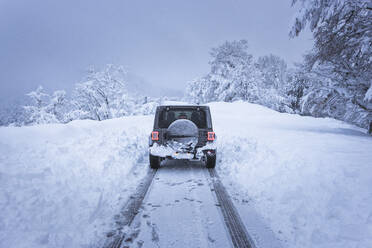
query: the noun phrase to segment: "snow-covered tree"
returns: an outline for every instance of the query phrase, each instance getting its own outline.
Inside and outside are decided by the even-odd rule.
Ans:
[[[287,65],[285,61],[278,56],[270,54],[271,55],[259,57],[256,64],[258,68],[261,72],[263,77],[263,85],[268,88],[284,89],[286,83],[285,83],[287,72]]]
[[[107,65],[103,70],[97,71],[94,69],[90,69],[85,81],[76,85],[73,96],[75,108],[72,115],[77,115],[81,114],[80,118],[87,118],[97,120],[103,120],[122,116],[130,114],[132,106],[132,102],[127,91],[126,86],[125,77],[126,73],[122,66]]]
[[[189,83],[187,89],[187,93],[190,99],[196,102],[205,102],[217,100],[222,101],[226,101],[243,100],[253,102],[258,100],[257,88],[261,78],[259,71],[255,68],[252,55],[248,53],[248,44],[246,40],[241,40],[237,41],[228,41],[217,47],[212,49],[211,54],[212,58],[210,62],[211,68],[210,72],[205,76]]]
[[[45,92],[42,86],[39,86],[36,90],[31,92],[27,94],[31,99],[33,104],[32,105],[24,106],[25,111],[28,118],[27,124],[39,124],[56,123],[59,121],[51,110],[50,101],[50,95],[46,93]]]
[[[309,86],[310,80],[307,74],[302,71],[303,70],[295,69],[290,69],[287,71],[286,82],[286,91],[288,99],[290,103],[291,110],[297,113],[301,113],[300,112],[301,101],[305,91]]]
[[[187,94],[187,97],[189,101],[197,103],[204,103],[213,101],[217,100],[217,96],[215,93],[217,86],[214,81],[210,81],[208,76],[204,77],[198,78],[188,83],[186,90]]]
[[[67,98],[66,93],[64,90],[58,90],[54,92],[50,98],[49,108],[50,110],[58,121],[59,122],[64,123],[69,120],[67,118],[66,120],[66,115],[69,109],[69,102]]]
[[[362,99],[367,99],[366,94],[371,85],[372,71],[372,2],[364,0],[293,0],[292,5],[299,4],[299,10],[295,19],[294,24],[290,33],[292,37],[296,36],[308,25],[313,33],[315,44],[311,52],[306,55],[305,61],[309,69],[316,68],[318,65],[327,67],[328,71],[328,77],[332,76],[334,81],[338,82],[339,87],[342,87],[345,92],[350,98],[363,108],[367,109],[367,103]]]
[[[299,10],[289,36],[297,36],[308,25],[313,34],[315,43],[313,49],[305,55],[304,68],[304,73],[311,77],[313,82],[318,83],[307,88],[301,101],[301,113],[319,116],[329,116],[368,128],[372,111],[370,93],[372,78],[372,2],[363,0],[293,0],[292,5],[299,4]]]
[[[305,115],[309,115],[319,117],[331,117],[352,123],[362,127],[368,127],[368,109],[366,109],[356,101],[354,96],[350,95],[350,92],[344,88],[342,80],[333,73],[332,69],[324,64],[308,70],[305,65],[301,65],[294,71],[291,74],[288,81],[290,86],[292,84],[292,90],[288,92],[290,96],[294,96],[292,103],[298,113]]]
[[[261,82],[258,89],[259,97],[258,103],[279,111],[284,112],[292,112],[293,108],[291,99],[288,95],[290,90],[291,90],[293,86],[288,84],[288,78],[287,65],[285,61],[279,57],[275,55],[270,55],[266,56],[259,57],[256,63],[256,67],[260,72],[262,79],[259,81]]]
[[[338,72],[348,74],[355,74],[357,78],[361,72],[370,72],[371,67],[371,63],[370,59],[372,54],[371,47],[372,35],[371,37],[372,13],[371,15],[372,5],[370,1],[362,0],[293,0],[292,5],[299,3],[300,7],[290,34],[292,37],[297,35],[309,24],[310,30],[313,32],[315,41],[314,54],[313,61],[330,62],[333,64],[337,64]]]
[[[257,93],[256,95],[257,86],[260,76],[258,76],[253,63],[253,56],[248,53],[248,42],[245,40],[226,42],[220,46],[212,49],[211,54],[212,60],[210,61],[211,69],[208,79],[216,87],[215,92],[219,100],[226,101],[231,101],[240,99],[248,101],[253,101],[257,100]]]
[[[161,105],[163,101],[161,98],[154,98],[145,96],[138,96],[136,99],[134,109],[132,113],[134,115],[150,115],[155,113],[157,106]]]
[[[67,96],[66,92],[62,90],[56,91],[51,94],[46,93],[42,86],[27,94],[29,98],[27,102],[13,106],[8,104],[0,108],[0,125],[27,125],[53,123],[66,123],[73,120],[82,119],[102,120],[131,115],[142,115],[153,114],[158,106],[164,100],[161,98],[155,98],[144,96],[142,94],[128,91],[126,86],[127,82],[127,77],[126,72],[122,66],[108,65],[101,70],[89,69],[84,81],[75,85],[75,88],[71,96]]]
[[[5,104],[7,105],[2,105],[0,109],[0,126],[10,126],[8,125],[15,126],[20,126],[24,125],[27,120],[25,114],[25,110],[23,107],[24,103],[23,103],[18,100],[10,103]]]
[[[60,123],[65,123],[67,110],[66,108],[68,103],[66,99],[66,92],[62,90],[56,91],[51,95],[45,92],[42,86],[39,86],[36,90],[29,93],[27,95],[31,100],[31,104],[24,107],[24,114],[26,115],[26,119],[25,124],[37,124]],[[20,121],[18,120],[16,123]]]
[[[261,104],[282,112],[293,112],[291,108],[291,102],[287,95],[288,88],[286,79],[287,67],[285,61],[274,55],[266,56],[260,58],[255,63],[252,55],[248,53],[248,45],[246,40],[226,42],[220,46],[212,49],[211,56],[212,58],[210,62],[211,68],[210,72],[206,76],[197,79],[189,83],[186,90],[189,101],[200,103],[214,101],[230,101],[241,100]]]

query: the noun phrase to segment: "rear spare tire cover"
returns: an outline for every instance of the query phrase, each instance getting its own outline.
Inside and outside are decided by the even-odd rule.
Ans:
[[[177,143],[186,144],[190,147],[195,147],[198,141],[198,128],[192,121],[185,119],[179,119],[170,124],[170,125],[167,130],[167,135],[172,143],[176,142]]]
[[[198,137],[198,128],[192,121],[185,119],[179,119],[170,124],[167,130],[167,133],[171,136],[181,136]]]

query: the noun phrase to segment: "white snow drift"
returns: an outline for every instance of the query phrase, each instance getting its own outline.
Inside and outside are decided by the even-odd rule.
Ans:
[[[114,215],[119,213],[120,208],[128,195],[134,188],[147,169],[147,137],[154,118],[150,117],[132,117],[109,120],[104,122],[88,121],[75,121],[68,124],[54,124],[17,128],[0,128],[0,247],[30,248],[35,247],[90,247],[104,241],[104,233],[111,230]]]
[[[218,137],[218,154],[217,169],[231,194],[244,200],[246,196],[267,224],[286,247],[372,247],[372,138],[364,134],[363,130],[332,119],[319,119],[279,113],[254,104],[235,102],[235,103],[210,103],[214,128]],[[88,247],[101,245],[107,231],[112,228],[113,218],[147,169],[147,144],[153,121],[153,116],[137,116],[99,122],[89,121],[75,121],[65,125],[45,125],[18,128],[12,127],[0,129],[0,247]]]
[[[261,106],[240,102],[233,103],[210,103],[215,130],[219,138],[219,157],[217,168],[226,182],[238,184],[238,187],[232,187],[230,193],[239,188],[250,197],[257,211],[265,218],[266,222],[288,247],[345,247],[372,247],[372,138],[363,130],[333,119],[306,117],[279,113]]]

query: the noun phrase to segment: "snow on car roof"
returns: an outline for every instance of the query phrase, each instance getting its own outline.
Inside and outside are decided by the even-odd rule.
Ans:
[[[203,105],[193,105],[189,104],[191,105],[162,105],[158,107],[166,108],[168,107],[171,108],[195,108],[200,107],[205,108],[209,108],[209,106]]]

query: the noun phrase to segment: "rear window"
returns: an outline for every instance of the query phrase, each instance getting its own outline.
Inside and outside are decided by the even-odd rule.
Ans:
[[[167,110],[165,109],[160,112],[159,117],[159,123],[158,121],[159,128],[168,128],[169,125],[174,121],[180,119],[186,119],[191,121],[195,123],[198,128],[207,128],[206,119],[206,114],[204,110],[198,109],[200,110],[194,109],[171,109]]]

